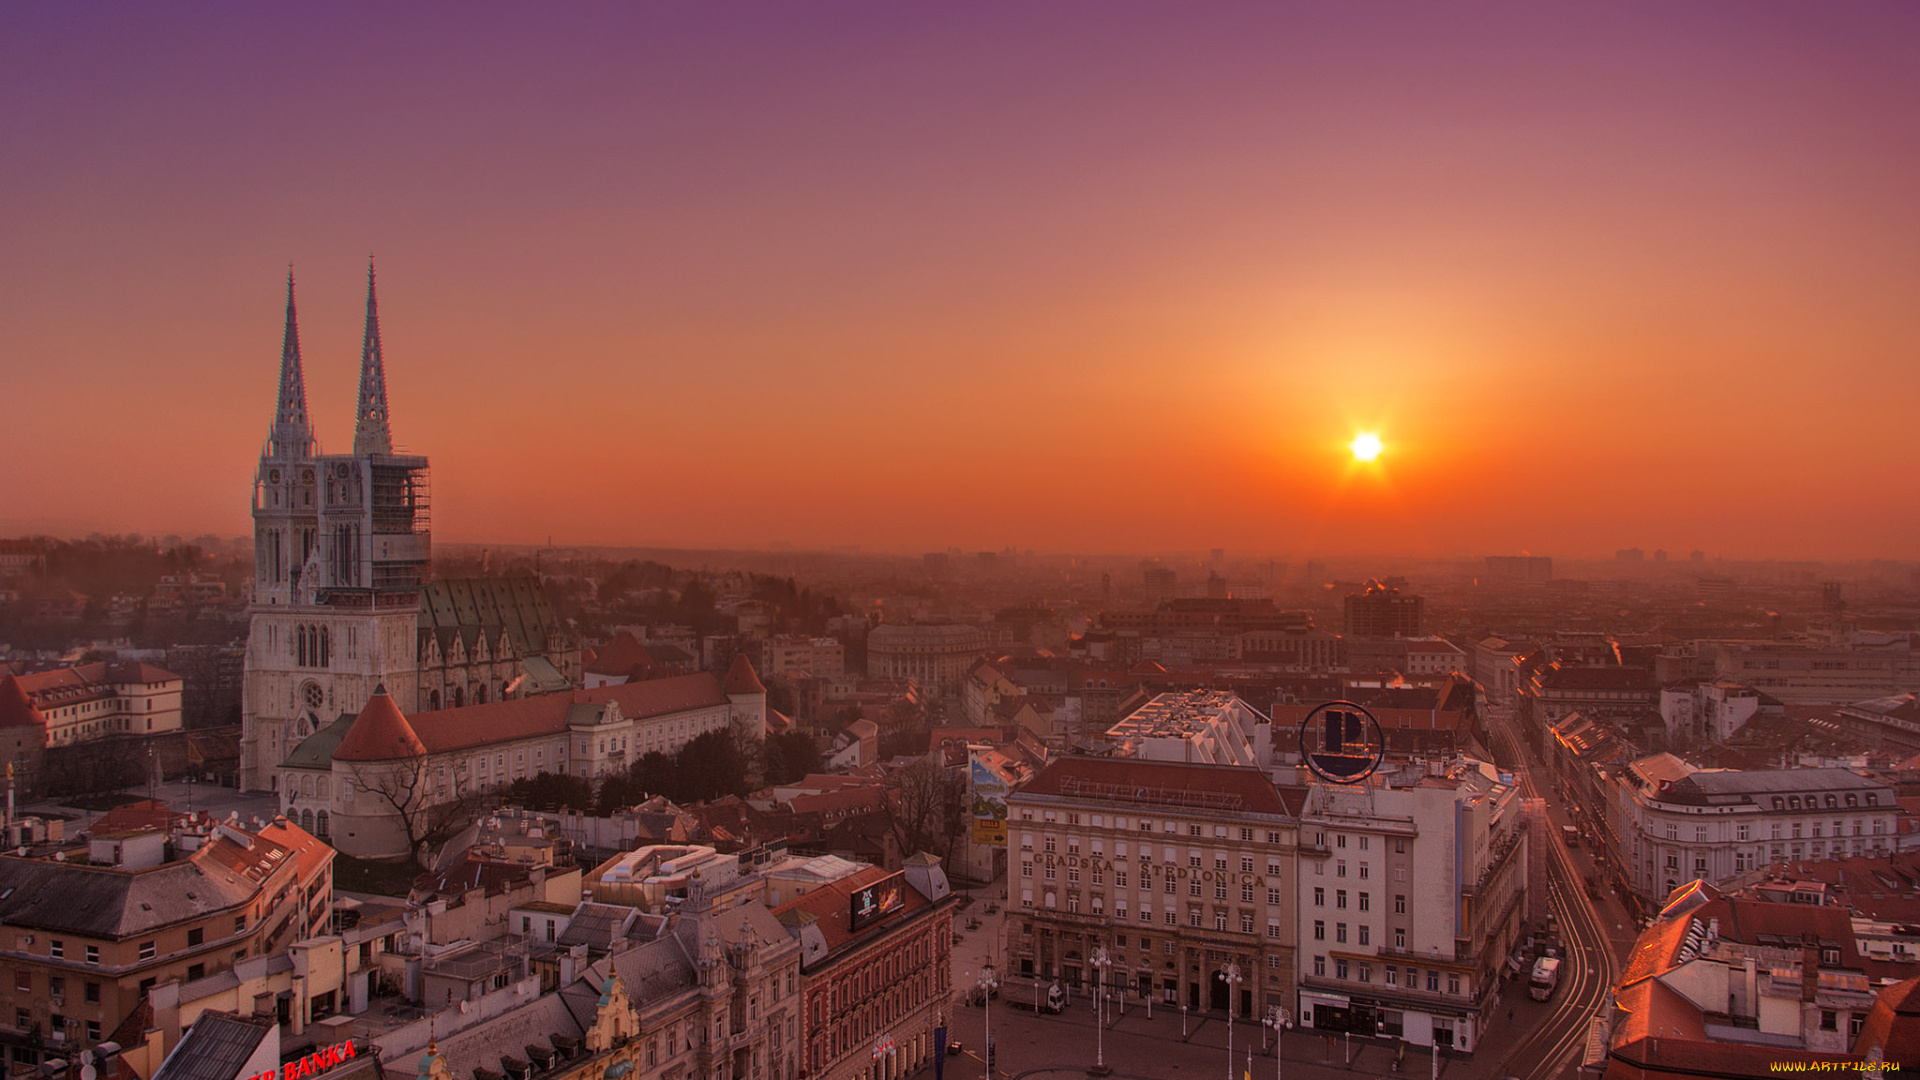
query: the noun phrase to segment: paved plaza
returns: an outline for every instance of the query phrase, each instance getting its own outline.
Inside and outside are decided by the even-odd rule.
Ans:
[[[1276,1063],[1270,1029],[1238,1019],[1232,1023],[1232,1065],[1228,1058],[1228,1023],[1224,1011],[1189,1015],[1154,1004],[1150,1014],[1144,1002],[1130,998],[1117,1014],[1109,1002],[1108,1023],[1096,1042],[1093,1001],[1077,993],[1059,1016],[1008,1007],[1007,1001],[1030,1002],[1047,987],[1016,976],[1001,980],[1000,996],[991,1007],[991,1024],[998,1049],[995,1077],[1084,1076],[1100,1052],[1117,1078],[1222,1078],[1226,1080],[1332,1080],[1356,1077],[1431,1077],[1436,1066],[1426,1051],[1410,1049],[1396,1072],[1395,1061],[1402,1044],[1395,1040],[1335,1039],[1295,1030],[1284,1035],[1284,1059]],[[1474,1056],[1439,1056],[1438,1073],[1449,1080],[1494,1080],[1534,1063],[1508,1062],[1508,1052],[1554,1009],[1553,1003],[1533,1003],[1517,981],[1505,1005],[1514,1017],[1491,1026]],[[992,890],[976,890],[974,900],[955,917],[962,939],[954,951],[954,997],[964,1003],[987,961],[1000,961],[1005,914],[985,915],[984,907],[1000,894],[1001,882]],[[983,1080],[986,1009],[959,1003],[950,1014],[949,1037],[963,1042],[964,1053],[947,1058],[943,1075],[950,1080]],[[970,919],[981,920],[978,929],[965,929]]]

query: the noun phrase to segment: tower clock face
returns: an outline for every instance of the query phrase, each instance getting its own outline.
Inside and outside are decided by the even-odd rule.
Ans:
[[[270,469],[268,475],[268,479],[269,483],[278,484],[281,480],[281,472],[277,469]]]
[[[307,469],[302,471],[301,482],[308,484],[312,484],[316,478],[313,469]]]

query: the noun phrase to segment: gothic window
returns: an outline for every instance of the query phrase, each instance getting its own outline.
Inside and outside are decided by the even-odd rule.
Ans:
[[[450,706],[454,708],[462,707],[464,700],[463,690],[459,687],[454,687],[451,692]]]
[[[439,689],[433,689],[429,695],[429,706],[431,710],[439,710],[441,703],[441,698]]]
[[[488,699],[488,693],[486,685],[482,685],[475,688],[475,698],[474,703],[477,705],[482,705],[486,703]]]
[[[313,682],[308,682],[302,688],[302,696],[304,705],[309,709],[318,712],[324,703],[324,692],[318,684]]]
[[[308,644],[306,626],[298,626],[296,632],[296,656],[297,666],[304,667],[308,666]]]

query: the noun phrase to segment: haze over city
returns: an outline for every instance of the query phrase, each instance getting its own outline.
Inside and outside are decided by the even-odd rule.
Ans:
[[[0,532],[243,534],[251,472],[270,417],[288,262],[296,274],[309,395],[323,448],[349,442],[366,259],[378,257],[395,439],[433,455],[438,536],[448,542],[975,549],[1599,554],[1630,545],[1742,557],[1903,557],[1918,526],[1908,415],[1918,392],[1920,76],[1912,5],[1329,5],[733,8],[487,8],[17,7],[0,16],[0,137],[8,145],[0,300],[11,413],[0,433]],[[1372,463],[1348,452],[1362,432],[1382,440]]]

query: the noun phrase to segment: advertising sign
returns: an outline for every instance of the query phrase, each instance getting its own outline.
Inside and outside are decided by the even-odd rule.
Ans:
[[[904,873],[894,873],[872,884],[853,892],[850,899],[850,930],[856,932],[891,913],[901,910],[905,907],[904,892],[906,887]]]
[[[1005,846],[1007,842],[1007,783],[988,758],[992,751],[985,749],[973,749],[969,752],[972,816],[972,839],[975,844]]]

